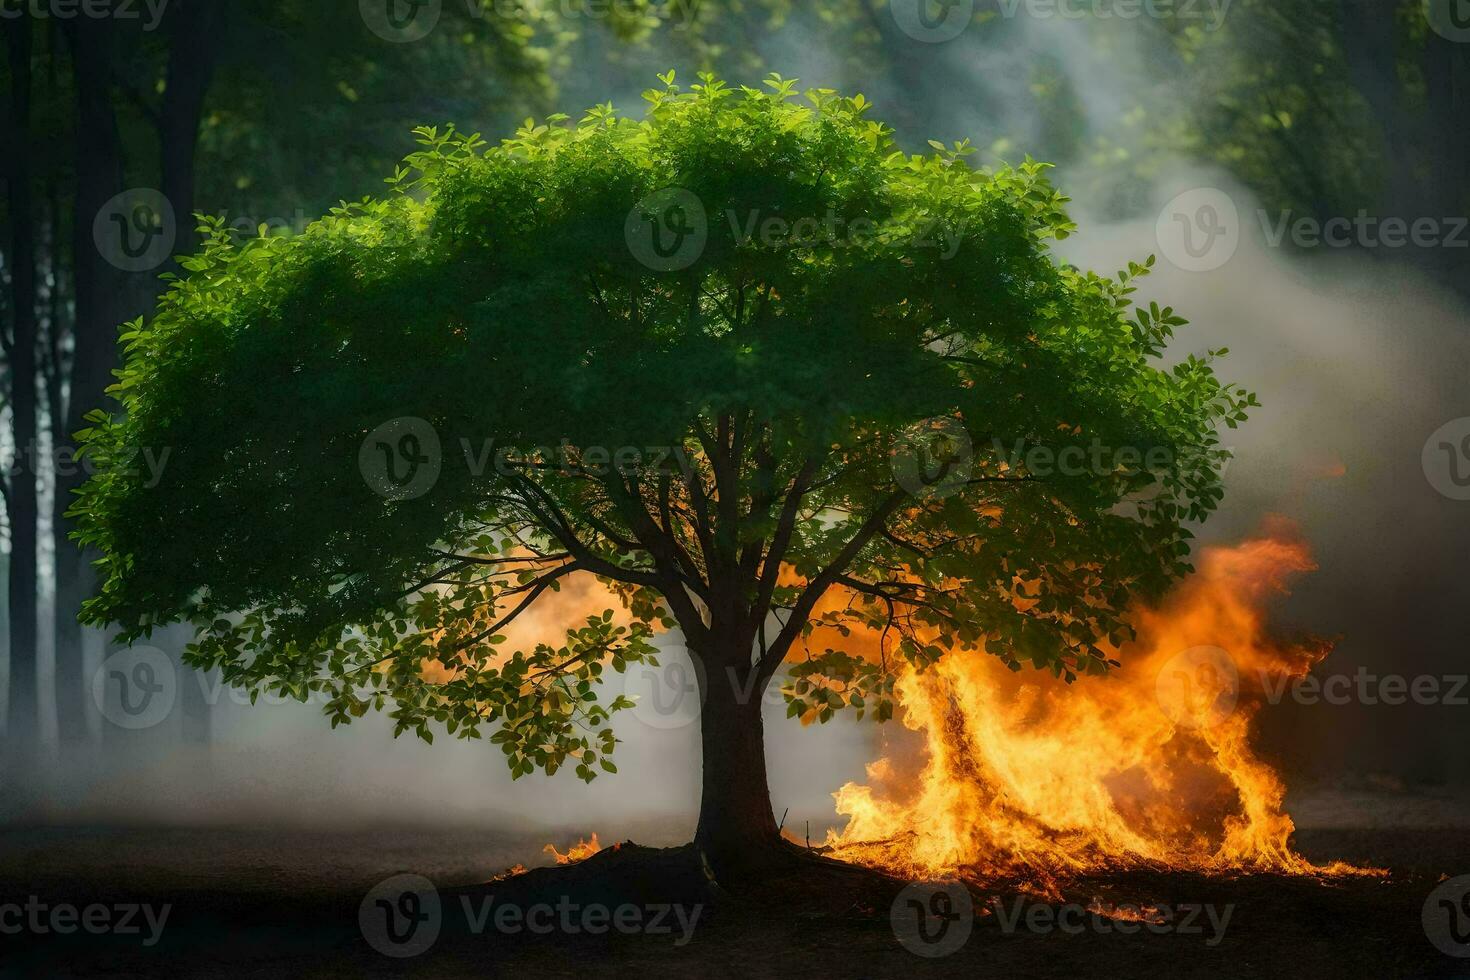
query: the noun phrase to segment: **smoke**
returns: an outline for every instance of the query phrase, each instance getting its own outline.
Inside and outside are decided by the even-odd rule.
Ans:
[[[604,840],[635,839],[641,843],[670,844],[690,839],[698,809],[700,759],[698,711],[692,668],[676,633],[659,637],[661,670],[634,669],[604,685],[604,700],[625,692],[639,700],[639,708],[615,715],[617,773],[583,784],[568,768],[553,776],[511,780],[499,748],[483,740],[456,740],[438,732],[432,746],[410,735],[393,738],[391,718],[375,713],[332,731],[319,706],[267,696],[251,707],[246,696],[202,675],[181,670],[173,709],[157,723],[133,732],[103,721],[105,742],[92,753],[68,754],[38,776],[29,799],[9,798],[10,816],[55,823],[208,826],[275,826],[350,829],[408,824],[492,828],[562,841],[597,831]],[[771,695],[765,713],[772,798],[778,816],[789,810],[786,826],[800,836],[808,820],[813,838],[821,840],[836,821],[831,794],[845,782],[860,777],[869,755],[867,732],[848,718],[805,729]],[[212,708],[212,744],[191,744],[183,737],[182,686],[194,684]]]
[[[1245,425],[1224,437],[1236,456],[1227,472],[1225,505],[1201,533],[1204,541],[1235,541],[1272,513],[1297,521],[1319,565],[1275,611],[1280,625],[1340,639],[1318,674],[1451,678],[1466,673],[1463,632],[1456,628],[1454,610],[1466,608],[1470,592],[1457,566],[1470,541],[1464,502],[1447,499],[1432,484],[1421,457],[1427,439],[1446,422],[1470,414],[1464,383],[1470,359],[1463,302],[1405,266],[1376,261],[1360,254],[1301,254],[1272,247],[1257,220],[1260,205],[1220,173],[1178,168],[1156,183],[1152,194],[1158,210],[1184,189],[1220,187],[1238,204],[1243,229],[1239,249],[1221,268],[1201,273],[1183,271],[1164,261],[1140,289],[1141,296],[1175,307],[1193,321],[1176,339],[1173,357],[1228,346],[1218,372],[1258,393],[1263,405]],[[1374,704],[1376,683],[1363,698],[1356,684],[1345,704],[1284,702],[1264,712],[1268,753],[1284,760],[1289,774],[1327,779],[1338,773],[1465,786],[1470,777],[1462,751],[1470,706],[1449,696],[1453,681],[1440,686],[1449,703]],[[1064,249],[1071,262],[1103,270],[1120,268],[1123,261],[1159,251],[1154,216],[1108,225],[1081,216],[1082,234]]]

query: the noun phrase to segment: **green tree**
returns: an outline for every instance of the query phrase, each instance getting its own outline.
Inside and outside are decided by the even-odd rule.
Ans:
[[[1108,671],[1105,643],[1127,634],[1126,607],[1188,570],[1188,522],[1205,518],[1220,499],[1218,424],[1236,425],[1254,398],[1215,379],[1208,357],[1155,366],[1180,316],[1129,300],[1142,264],[1109,279],[1055,263],[1048,244],[1072,229],[1042,164],[972,170],[966,144],[913,156],[898,151],[863,97],[810,90],[801,104],[789,79],[736,90],[709,76],[684,93],[667,74],[640,122],[598,106],[579,121],[556,115],[489,149],[477,136],[424,128],[386,196],[340,207],[298,236],[238,241],[215,225],[150,322],[128,325],[116,417],[94,412],[83,445],[99,467],[75,505],[82,538],[102,551],[101,589],[85,613],[133,638],[185,618],[201,628],[189,660],[251,690],[328,694],[332,725],[389,707],[400,731],[491,738],[517,776],[571,765],[583,780],[613,769],[611,715],[630,705],[597,682],[651,656],[655,629],[678,627],[700,669],[705,787],[696,839],[721,875],[781,854],[766,783],[760,695],[786,662],[789,711],[826,717],[843,705],[887,719],[895,665],[987,653],[1071,678]],[[594,616],[528,649],[505,649],[505,629],[575,574],[597,576],[622,598],[625,614]],[[817,626],[882,633],[880,660],[808,644]]]

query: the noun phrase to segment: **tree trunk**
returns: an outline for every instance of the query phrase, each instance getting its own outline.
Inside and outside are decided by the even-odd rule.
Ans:
[[[63,377],[69,313],[66,298],[71,288],[66,267],[66,216],[61,189],[64,178],[54,172],[47,174],[48,228],[46,248],[49,277],[41,360],[53,460],[57,449],[68,445]],[[54,670],[54,690],[58,742],[67,743],[83,742],[89,738],[88,709],[91,699],[84,673],[84,658],[80,643],[61,643],[62,634],[53,630]],[[60,78],[62,35],[61,22],[53,18],[47,22],[47,84],[53,92],[62,90]],[[71,544],[55,538],[61,511],[71,504],[67,501],[52,500],[53,553],[61,556],[63,543],[69,549]],[[53,583],[52,619],[55,625],[55,597],[62,588],[57,584],[66,565],[57,561]],[[59,479],[53,466],[53,490]]]
[[[1417,45],[1424,90],[1422,109],[1407,88],[1401,66],[1403,42],[1398,24],[1404,0],[1349,0],[1343,4],[1340,31],[1346,65],[1353,86],[1371,110],[1381,133],[1387,166],[1386,187],[1376,206],[1380,214],[1409,221],[1463,214],[1466,176],[1470,168],[1470,136],[1462,122],[1470,89],[1470,58],[1464,44],[1453,42],[1430,30]],[[1427,272],[1463,294],[1467,292],[1463,250],[1433,245],[1410,244],[1392,252],[1396,260]]]
[[[87,593],[83,575],[90,581],[85,563],[74,542],[67,539],[72,523],[62,516],[70,500],[65,503],[58,502],[53,508],[53,540],[55,551],[53,618],[56,671],[55,678],[59,740],[66,743],[85,743],[91,734],[84,713],[90,697],[86,689],[82,632],[78,617],[81,602]],[[56,432],[58,443],[66,442],[65,432]],[[58,476],[57,485],[61,487],[62,481]]]
[[[11,164],[7,184],[11,240],[9,246],[13,325],[8,344],[14,463],[7,499],[11,547],[8,595],[10,647],[9,740],[24,754],[39,741],[39,693],[37,683],[37,605],[36,356],[37,309],[35,235],[30,163],[31,138],[30,121],[32,22],[28,18],[9,21],[6,32],[11,74]]]
[[[211,0],[187,0],[170,10],[167,23],[170,39],[167,79],[159,125],[162,191],[172,207],[178,232],[175,250],[179,255],[194,251],[197,239],[194,229],[196,156],[199,126],[214,67],[214,35],[224,7]],[[201,675],[191,668],[180,665],[180,704],[185,741],[208,744],[211,736],[211,707],[205,696]]]
[[[761,711],[761,690],[753,677],[754,669],[731,666],[749,659],[748,653],[744,658],[712,658],[702,678],[704,698],[701,719],[703,766],[701,806],[695,841],[719,881],[761,874],[790,853],[780,842],[769,793]]]
[[[109,19],[81,17],[68,22],[77,102],[76,137],[76,192],[73,215],[74,342],[65,417],[57,432],[58,448],[73,449],[70,435],[84,427],[84,414],[101,405],[116,361],[118,328],[134,303],[130,277],[104,259],[93,237],[93,221],[109,200],[124,189],[122,148],[112,97],[113,26]],[[69,685],[80,676],[82,633],[77,619],[83,598],[90,594],[94,571],[70,535],[74,522],[64,516],[86,474],[75,466],[59,472],[55,483],[54,526],[56,585],[54,618],[57,656],[67,663],[65,676]],[[63,699],[71,703],[86,695],[70,691]]]
[[[1464,123],[1470,108],[1470,51],[1464,43],[1454,42],[1431,31],[1424,43],[1421,64],[1425,85],[1427,125],[1423,142],[1428,164],[1420,178],[1429,207],[1424,216],[1436,218],[1452,215],[1464,215],[1470,183],[1470,127]],[[1436,275],[1463,296],[1470,295],[1470,286],[1466,274],[1466,254],[1463,248],[1438,248],[1417,250]]]
[[[177,226],[176,254],[193,252],[197,243],[194,217],[198,134],[206,98],[213,79],[215,63],[214,41],[226,9],[212,0],[190,0],[182,4],[176,3],[169,13],[167,23],[170,41],[165,90],[159,118],[160,160],[162,191],[173,209]],[[178,271],[170,259],[167,269]]]

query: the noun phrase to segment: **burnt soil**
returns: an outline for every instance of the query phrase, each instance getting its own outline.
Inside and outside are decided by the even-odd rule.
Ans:
[[[1402,978],[1470,976],[1470,959],[1451,959],[1427,940],[1421,917],[1426,899],[1441,876],[1470,873],[1470,839],[1463,830],[1322,830],[1297,834],[1297,848],[1316,861],[1336,858],[1394,868],[1390,877],[1318,880],[1270,875],[1219,877],[1137,871],[1073,883],[1065,896],[1085,906],[1094,898],[1231,912],[1226,928],[1216,929],[1200,914],[1196,928],[1160,932],[1088,914],[1074,931],[1004,920],[1017,909],[1014,892],[977,889],[973,899],[980,913],[967,940],[949,955],[930,959],[911,952],[897,938],[889,914],[904,882],[803,856],[786,870],[727,888],[712,884],[693,849],[622,845],[575,865],[491,879],[526,842],[486,845],[471,836],[404,830],[343,835],[295,831],[56,828],[0,830],[0,906],[29,899],[74,905],[140,903],[171,906],[160,940],[146,948],[140,935],[0,934],[0,977],[496,977],[500,976],[841,977],[1175,978],[1180,977]],[[427,950],[402,959],[384,956],[367,939],[358,915],[369,888],[397,872],[423,874],[437,885],[440,930]],[[487,907],[632,905],[649,924],[662,906],[682,905],[686,923],[698,906],[691,931],[665,911],[662,932],[496,929],[493,910],[477,931],[472,919]]]

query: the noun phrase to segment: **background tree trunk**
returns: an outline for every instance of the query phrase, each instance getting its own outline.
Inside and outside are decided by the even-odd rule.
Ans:
[[[123,154],[112,97],[112,52],[115,29],[109,19],[81,17],[69,22],[77,103],[76,138],[76,191],[72,228],[73,278],[75,293],[74,346],[64,415],[56,431],[58,449],[72,449],[71,434],[84,427],[83,414],[101,406],[116,361],[117,330],[135,303],[129,291],[131,277],[105,260],[93,238],[94,220],[110,199],[123,190]],[[70,535],[74,523],[64,515],[85,475],[78,467],[68,467],[57,474],[53,518],[56,569],[55,642],[59,666],[58,684],[82,685],[82,631],[77,618],[83,598],[91,592],[92,569]],[[61,698],[62,703],[81,703],[82,693],[68,690]]]
[[[213,37],[224,7],[213,0],[186,0],[169,11],[167,25],[170,41],[165,92],[159,119],[160,159],[163,192],[173,210],[177,227],[175,254],[192,253],[197,245],[194,220],[196,155],[199,129],[205,99],[212,79],[214,64]],[[189,742],[208,743],[211,735],[211,707],[205,695],[206,686],[197,672],[181,664],[179,674],[181,683],[180,702],[184,738]]]
[[[37,604],[36,357],[37,297],[34,212],[31,182],[31,89],[32,19],[22,18],[7,21],[6,36],[12,86],[10,105],[10,164],[7,187],[10,227],[9,257],[12,299],[12,329],[5,341],[9,362],[9,391],[15,459],[7,493],[10,542],[9,601],[10,676],[8,740],[24,754],[39,741],[39,693],[37,683]]]
[[[1405,78],[1399,23],[1408,0],[1345,0],[1341,8],[1340,37],[1349,74],[1355,89],[1369,107],[1379,129],[1387,169],[1385,186],[1379,202],[1363,202],[1382,216],[1399,218],[1411,223],[1420,218],[1439,220],[1464,213],[1466,182],[1470,175],[1470,126],[1465,126],[1465,113],[1470,104],[1470,47],[1428,31],[1416,52],[1423,83],[1422,108]],[[1470,289],[1465,281],[1463,249],[1411,244],[1395,252],[1397,259],[1408,261],[1465,295]]]

